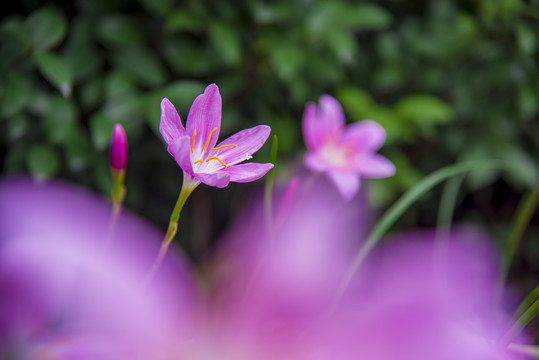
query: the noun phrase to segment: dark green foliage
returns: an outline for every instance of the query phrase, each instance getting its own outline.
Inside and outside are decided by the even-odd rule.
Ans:
[[[113,0],[101,1],[80,0],[37,8],[34,1],[23,2],[18,11],[2,18],[0,25],[0,146],[4,173],[27,172],[41,178],[60,177],[77,181],[108,194],[111,183],[108,171],[108,144],[113,123],[123,123],[129,139],[128,188],[127,205],[164,225],[180,188],[181,172],[166,151],[158,131],[160,100],[166,95],[176,106],[184,121],[192,101],[211,81],[218,84],[224,99],[222,136],[265,122],[279,138],[279,164],[297,161],[304,150],[301,134],[301,117],[304,105],[326,92],[339,98],[350,122],[369,118],[380,122],[388,132],[388,145],[381,151],[398,166],[395,178],[373,182],[373,198],[384,206],[427,173],[455,161],[500,158],[516,163],[520,171],[509,173],[473,172],[463,192],[463,198],[470,199],[475,190],[504,183],[511,195],[517,195],[538,181],[539,135],[538,107],[539,89],[539,7],[536,1],[510,0],[472,1],[433,0],[429,1],[229,1]],[[234,205],[218,209],[217,221],[227,220]],[[228,199],[238,194],[233,184],[229,193],[211,193]],[[254,159],[265,162],[269,151],[268,145]],[[438,197],[433,196],[427,210],[436,207]]]

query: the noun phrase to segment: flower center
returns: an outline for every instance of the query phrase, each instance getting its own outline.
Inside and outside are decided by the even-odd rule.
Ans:
[[[205,161],[206,162],[213,160],[217,161],[222,164],[225,169],[227,169],[227,164],[221,159],[217,156],[213,155],[208,155]],[[204,153],[207,153],[207,149],[211,139],[212,134],[217,130],[217,128],[213,128],[208,135],[203,150]],[[212,147],[211,150],[216,151],[224,148],[231,147],[237,147],[237,144],[227,144],[217,147]],[[193,135],[191,141],[191,153],[193,153],[194,149],[196,134],[196,129],[193,129]],[[193,164],[203,163],[205,159],[201,158],[193,162]]]
[[[328,142],[320,151],[321,158],[329,164],[335,167],[341,168],[345,168],[349,162],[350,156],[352,152],[348,148],[343,146],[339,146],[332,142]]]

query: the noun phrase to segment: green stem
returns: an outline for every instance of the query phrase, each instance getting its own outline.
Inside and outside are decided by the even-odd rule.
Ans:
[[[523,234],[533,215],[539,203],[539,182],[534,188],[520,203],[512,230],[507,243],[507,250],[505,253],[503,270],[502,281],[505,282],[510,266]]]
[[[373,229],[365,243],[360,249],[353,260],[338,289],[334,303],[336,305],[346,290],[359,267],[362,263],[366,256],[401,215],[415,202],[423,195],[439,183],[452,177],[469,171],[491,169],[502,169],[511,168],[511,164],[506,162],[493,160],[494,161],[468,162],[455,164],[444,167],[430,174],[408,191],[397,201],[389,209],[382,217]]]
[[[516,310],[513,316],[515,320],[517,317],[521,317],[524,313],[530,306],[532,304],[538,300],[539,300],[539,286],[537,286],[522,302]]]
[[[155,260],[145,278],[145,283],[149,283],[161,265],[167,252],[167,251],[177,232],[180,215],[182,209],[186,201],[195,188],[197,187],[199,183],[193,183],[191,178],[184,174],[184,181],[179,196],[172,212],[167,230],[163,240],[158,254]]]

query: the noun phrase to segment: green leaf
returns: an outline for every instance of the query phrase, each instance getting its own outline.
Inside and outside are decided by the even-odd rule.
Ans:
[[[58,171],[60,167],[60,162],[59,157],[55,150],[45,145],[38,144],[31,147],[27,154],[26,160],[29,171],[32,175],[34,177],[41,180],[53,177]]]
[[[36,50],[42,50],[49,49],[59,43],[63,38],[66,32],[67,23],[63,14],[55,8],[49,7],[44,7],[37,10],[30,15],[27,20],[27,24],[31,32],[32,41],[33,45]]]
[[[113,14],[104,17],[96,27],[98,38],[106,45],[112,48],[121,47],[136,47],[141,45],[143,38],[140,29],[134,21],[134,18],[118,14]]]
[[[351,4],[347,7],[343,7],[338,19],[338,24],[360,30],[380,30],[389,26],[392,20],[389,12],[383,8],[377,5],[364,3],[359,3],[355,4]]]
[[[172,13],[166,18],[165,25],[165,32],[169,34],[172,33],[184,31],[194,32],[195,33],[204,28],[204,24],[198,19],[195,14],[186,11],[182,9],[181,11],[176,11]]]
[[[237,33],[233,27],[225,23],[219,22],[210,22],[208,29],[208,35],[213,47],[222,58],[227,65],[236,65],[241,62],[242,50],[240,40],[240,34]]]
[[[1,96],[0,101],[0,113],[2,117],[7,118],[11,117],[18,113],[30,102],[32,93],[32,85],[29,79],[20,75],[12,71],[8,75],[4,91]]]
[[[58,95],[51,98],[48,104],[44,119],[43,118],[46,133],[49,139],[56,144],[60,144],[64,143],[68,140],[76,120],[76,110],[73,103]]]
[[[73,79],[71,71],[64,59],[56,54],[48,52],[40,52],[33,55],[37,66],[42,75],[52,84],[58,88],[65,98],[70,96],[72,91]]]
[[[168,14],[172,9],[176,1],[172,0],[139,0],[144,7],[149,11],[156,16],[163,16]]]
[[[142,85],[151,86],[158,86],[164,83],[166,79],[166,71],[162,64],[156,56],[145,49],[139,48],[134,49],[130,49],[118,52],[114,55],[114,59],[117,64],[123,67],[129,72],[133,79]]]
[[[90,129],[92,140],[94,147],[98,150],[103,150],[109,146],[112,129],[116,121],[115,120],[100,112],[93,115],[90,119]]]
[[[398,114],[405,119],[420,126],[429,126],[437,124],[449,122],[452,118],[452,110],[445,102],[433,96],[425,94],[413,94],[405,97],[396,103],[394,108],[397,113]]]
[[[8,126],[7,133],[9,142],[15,142],[22,138],[27,131],[29,127],[29,122],[26,116],[21,114],[17,114],[17,115],[10,117],[7,122]]]
[[[19,57],[23,55],[31,46],[31,35],[25,23],[19,18],[15,17],[4,21],[1,25],[0,30],[0,37],[2,40],[0,43],[0,52],[2,55],[0,58],[0,69],[7,71]]]
[[[529,27],[522,23],[517,26],[517,39],[518,45],[522,53],[528,55],[532,55],[537,47],[537,36]]]
[[[275,45],[271,54],[271,60],[276,73],[284,80],[292,80],[303,66],[306,60],[304,51],[298,46],[292,43],[280,42]]]

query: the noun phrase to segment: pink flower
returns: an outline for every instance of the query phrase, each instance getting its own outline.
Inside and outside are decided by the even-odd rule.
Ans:
[[[253,154],[263,145],[270,133],[270,127],[262,125],[241,131],[218,144],[217,143],[221,122],[221,98],[218,88],[215,84],[211,84],[195,99],[187,117],[186,128],[183,127],[181,120],[175,108],[166,97],[161,101],[161,114],[160,131],[168,146],[168,150],[182,169],[186,178],[196,185],[202,182],[207,185],[222,188],[227,186],[231,182],[249,182],[259,179],[272,168],[273,164],[248,163],[239,164],[244,161],[251,159]]]
[[[357,192],[360,186],[360,178],[378,178],[392,176],[395,172],[395,166],[384,157],[375,153],[385,141],[385,131],[380,125],[372,121],[367,120],[349,125],[345,128],[345,120],[342,108],[336,99],[328,95],[321,95],[318,108],[312,103],[307,103],[303,116],[303,135],[308,151],[304,160],[306,167],[312,171],[326,173],[338,189],[342,196],[347,200],[351,199]]]
[[[125,170],[127,161],[127,139],[125,131],[121,124],[115,124],[112,134],[111,138],[110,161],[110,165],[112,169],[119,172]]]

